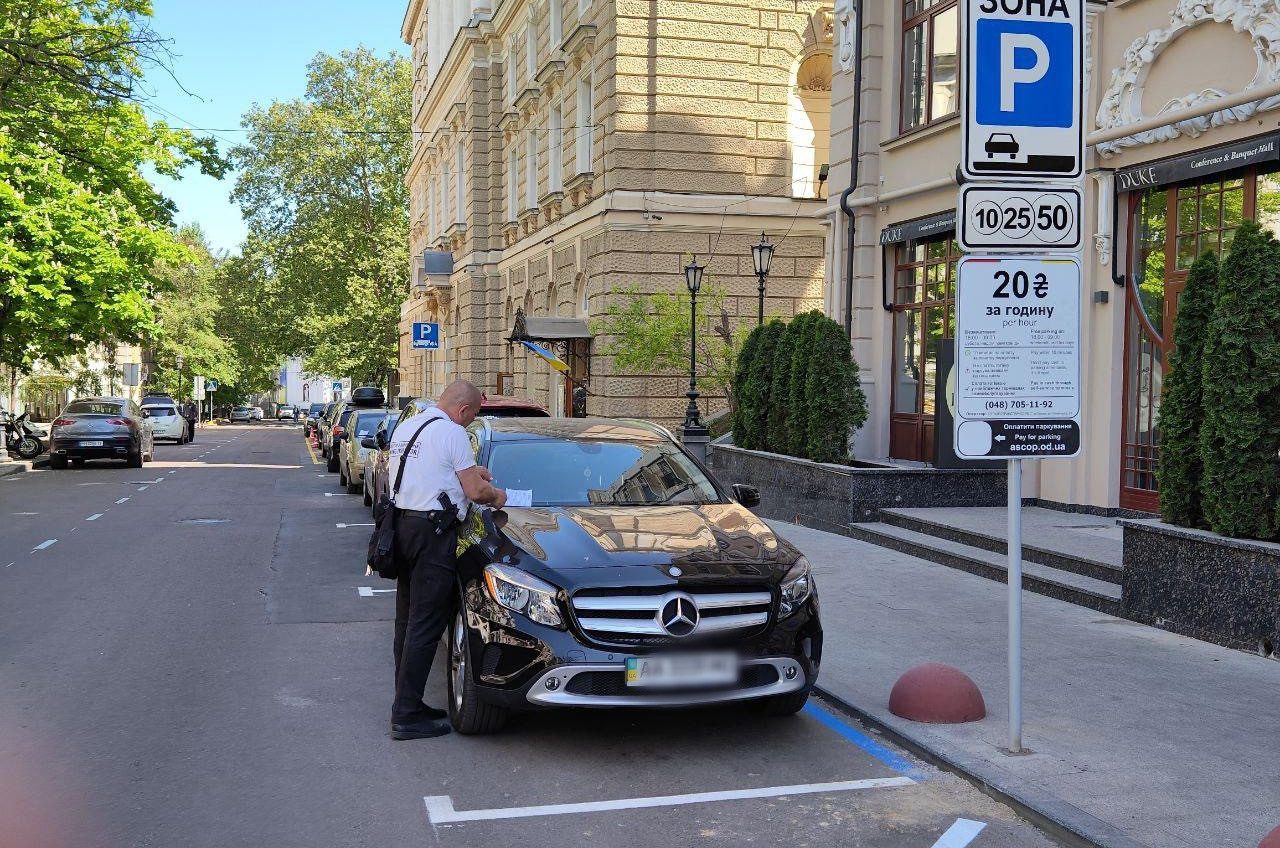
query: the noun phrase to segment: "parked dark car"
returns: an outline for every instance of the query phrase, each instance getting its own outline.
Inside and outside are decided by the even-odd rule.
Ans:
[[[322,403],[312,403],[308,409],[304,422],[304,435],[309,437],[316,429],[316,423],[322,417],[326,410],[326,404]]]
[[[124,459],[130,467],[139,468],[154,456],[154,435],[146,424],[142,410],[132,399],[117,397],[94,397],[75,400],[68,404],[50,426],[50,468],[65,469],[69,460],[79,466],[89,459]]]
[[[330,472],[335,473],[339,472],[339,459],[351,417],[357,408],[352,406],[347,402],[342,402],[335,409],[331,424],[321,432],[322,451],[327,460],[326,468]]]
[[[546,707],[672,707],[754,701],[769,715],[793,714],[802,708],[818,675],[823,637],[813,579],[806,558],[748,510],[760,497],[751,486],[722,487],[659,426],[611,419],[478,418],[471,430],[478,442],[480,462],[491,470],[496,486],[532,491],[532,507],[483,512],[486,534],[459,565],[458,606],[449,633],[448,708],[453,727],[464,734],[499,730],[510,710]]]
[[[366,505],[371,507],[378,502],[381,495],[389,491],[388,470],[388,449],[390,436],[397,425],[435,405],[433,400],[415,397],[407,402],[397,418],[386,430],[386,444],[378,447],[371,464],[372,476],[367,482]],[[532,401],[514,396],[488,395],[482,400],[480,417],[491,418],[523,417],[550,418],[547,409]],[[375,432],[375,445],[377,436]]]

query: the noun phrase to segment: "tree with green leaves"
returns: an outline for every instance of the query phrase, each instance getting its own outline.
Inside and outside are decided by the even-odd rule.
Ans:
[[[853,359],[849,339],[841,325],[821,313],[816,313],[810,328],[809,360],[801,406],[792,411],[804,427],[803,455],[817,462],[846,463],[849,455],[848,445],[851,433],[863,425],[868,415],[865,395],[861,389],[858,365]]]
[[[182,260],[185,249],[170,230],[173,206],[146,181],[144,167],[175,178],[187,165],[196,164],[207,174],[220,177],[226,167],[211,141],[145,118],[139,103],[138,82],[147,66],[163,66],[163,42],[147,27],[151,0],[0,0],[0,223],[0,361],[16,373],[28,373],[38,360],[56,364],[94,344],[141,341],[154,325],[150,297],[159,281],[157,266]]]
[[[1219,262],[1216,254],[1210,251],[1203,254],[1191,267],[1184,289],[1179,298],[1173,339],[1174,349],[1169,358],[1169,371],[1164,380],[1159,422],[1160,432],[1160,459],[1158,469],[1161,516],[1167,522],[1187,526],[1196,526],[1202,521],[1201,492],[1203,465],[1201,460],[1200,433],[1205,411],[1203,405],[1203,359],[1207,328],[1213,312],[1213,302],[1218,283]]]
[[[408,292],[408,195],[404,179],[411,151],[412,68],[405,58],[394,54],[383,58],[364,48],[335,55],[318,54],[308,66],[305,97],[254,109],[244,116],[248,140],[232,152],[240,171],[234,194],[252,233],[239,262],[229,262],[226,271],[247,294],[236,309],[248,329],[269,333],[276,358],[302,353],[309,371],[352,377],[356,382],[382,384],[397,369],[399,309]],[[260,361],[254,350],[240,350],[247,363]]]
[[[687,373],[689,365],[690,321],[690,297],[686,290],[643,294],[633,287],[621,290],[622,300],[611,304],[602,318],[594,323],[593,331],[605,339],[600,352],[612,357],[615,367],[623,372],[646,375],[662,372]],[[698,302],[695,364],[703,394],[724,396],[731,412],[736,408],[735,371],[740,351],[749,330],[743,326],[733,329],[726,306],[725,290],[717,286],[704,284]]]
[[[1204,417],[1200,433],[1202,468],[1201,500],[1206,520],[1214,531],[1230,537],[1275,538],[1277,527],[1277,495],[1280,491],[1280,478],[1277,473],[1277,454],[1280,444],[1280,243],[1254,221],[1246,221],[1237,229],[1230,252],[1222,263],[1203,355],[1202,388]]]
[[[742,347],[735,376],[740,382],[741,388],[736,390],[737,404],[733,435],[735,445],[752,450],[770,450],[767,435],[772,364],[776,349],[787,328],[782,320],[772,319],[753,329]]]

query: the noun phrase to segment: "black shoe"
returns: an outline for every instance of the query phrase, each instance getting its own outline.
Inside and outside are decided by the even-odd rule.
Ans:
[[[421,714],[422,718],[429,720],[435,720],[444,719],[448,717],[447,711],[440,709],[424,705]]]
[[[390,735],[393,740],[407,740],[433,738],[446,735],[452,731],[450,725],[447,721],[440,719],[400,724],[392,723]]]

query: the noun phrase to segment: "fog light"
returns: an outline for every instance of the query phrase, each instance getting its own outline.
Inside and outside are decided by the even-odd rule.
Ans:
[[[545,688],[549,691],[554,691],[558,690],[560,683],[558,678],[553,677],[547,679],[545,682]]]
[[[797,667],[788,665],[784,670],[784,675],[787,680],[794,680],[798,673]]]

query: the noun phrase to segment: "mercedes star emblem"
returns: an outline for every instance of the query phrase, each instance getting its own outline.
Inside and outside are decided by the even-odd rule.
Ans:
[[[683,573],[682,569],[677,566],[670,567],[668,572],[671,577],[680,577]]]
[[[659,614],[659,623],[668,634],[677,637],[689,636],[697,627],[700,615],[697,605],[691,597],[685,594],[678,594],[670,597],[663,605]]]

